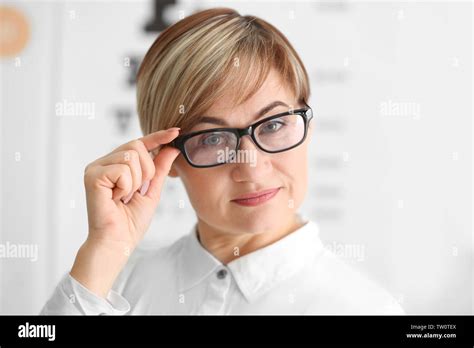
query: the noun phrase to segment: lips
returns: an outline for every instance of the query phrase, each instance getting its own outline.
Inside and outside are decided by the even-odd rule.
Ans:
[[[242,195],[237,198],[230,201],[240,205],[249,206],[253,206],[261,204],[269,200],[275,196],[279,191],[280,187],[276,188],[268,189],[261,191]]]

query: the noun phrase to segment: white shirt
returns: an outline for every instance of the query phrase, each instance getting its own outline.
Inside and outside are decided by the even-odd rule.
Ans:
[[[403,310],[391,295],[367,277],[344,262],[323,246],[319,237],[317,223],[308,220],[305,225],[272,244],[240,257],[224,265],[204,248],[198,240],[195,224],[191,232],[169,246],[151,251],[142,251],[137,248],[118,277],[106,299],[99,297],[83,286],[68,273],[64,275],[40,314],[102,314],[113,315],[136,314],[404,314]]]

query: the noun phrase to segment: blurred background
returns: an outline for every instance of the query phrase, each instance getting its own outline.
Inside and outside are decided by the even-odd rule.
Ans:
[[[135,74],[142,58],[156,37],[168,26],[198,10],[220,6],[232,7],[244,15],[256,15],[270,22],[284,33],[299,53],[310,75],[312,94],[309,103],[315,111],[317,128],[311,144],[310,187],[302,212],[319,224],[321,237],[326,246],[389,290],[409,314],[473,314],[472,143],[472,91],[473,3],[467,2],[303,1],[146,1],[33,1],[0,3],[0,155],[0,314],[37,314],[62,275],[70,269],[78,249],[88,234],[83,173],[85,165],[125,142],[140,137],[135,100]],[[180,180],[168,178],[153,224],[140,247],[147,248],[167,245],[190,231],[196,219]]]

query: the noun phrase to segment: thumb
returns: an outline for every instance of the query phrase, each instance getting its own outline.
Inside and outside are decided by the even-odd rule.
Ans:
[[[153,161],[155,166],[155,174],[150,183],[146,196],[147,196],[157,203],[159,202],[160,197],[162,188],[164,181],[168,174],[174,161],[180,153],[178,149],[166,146],[161,149],[156,156]]]

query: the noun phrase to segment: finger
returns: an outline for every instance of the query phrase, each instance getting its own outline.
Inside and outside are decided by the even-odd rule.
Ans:
[[[175,128],[170,128],[166,130],[163,130],[152,133],[141,138],[138,140],[142,141],[148,151],[152,151],[160,146],[168,143],[175,139],[179,134],[180,128],[174,127]]]
[[[131,190],[133,182],[132,177],[131,171],[129,166],[125,164],[111,164],[113,165],[101,166],[97,166],[94,170],[96,171],[95,174],[97,185],[102,187],[106,187],[112,189],[112,194],[111,198],[117,201],[122,198],[126,197]]]
[[[130,192],[128,192],[128,196],[132,196],[135,191],[139,189],[142,184],[142,171],[138,152],[134,150],[128,150],[112,153],[105,157],[97,160],[96,165],[105,166],[116,164],[124,164],[129,166],[132,178],[132,186]]]
[[[136,151],[139,153],[139,157],[142,173],[141,192],[146,193],[148,187],[151,180],[155,174],[155,166],[152,159],[153,154],[149,152],[156,149],[159,153],[159,147],[172,141],[179,135],[180,128],[175,127],[152,133],[139,139],[134,140],[120,146],[111,153],[125,151],[131,149]]]
[[[135,140],[130,144],[133,149],[139,154],[139,160],[141,168],[142,174],[142,182],[147,181],[152,179],[155,173],[155,168],[152,157],[146,148],[143,142],[139,140]]]
[[[151,181],[146,195],[151,198],[156,202],[158,202],[160,198],[161,191],[164,181],[168,174],[174,161],[178,156],[181,152],[179,150],[171,147],[166,147],[161,149],[157,156],[156,156],[154,160],[155,168],[155,175]]]
[[[142,183],[153,178],[155,171],[154,164],[151,155],[147,150],[144,144],[141,140],[137,139],[122,145],[113,151],[111,154],[118,153],[125,151],[132,150],[137,152],[139,156],[139,160],[142,176]],[[106,157],[98,160],[97,159],[98,164],[109,161]]]

